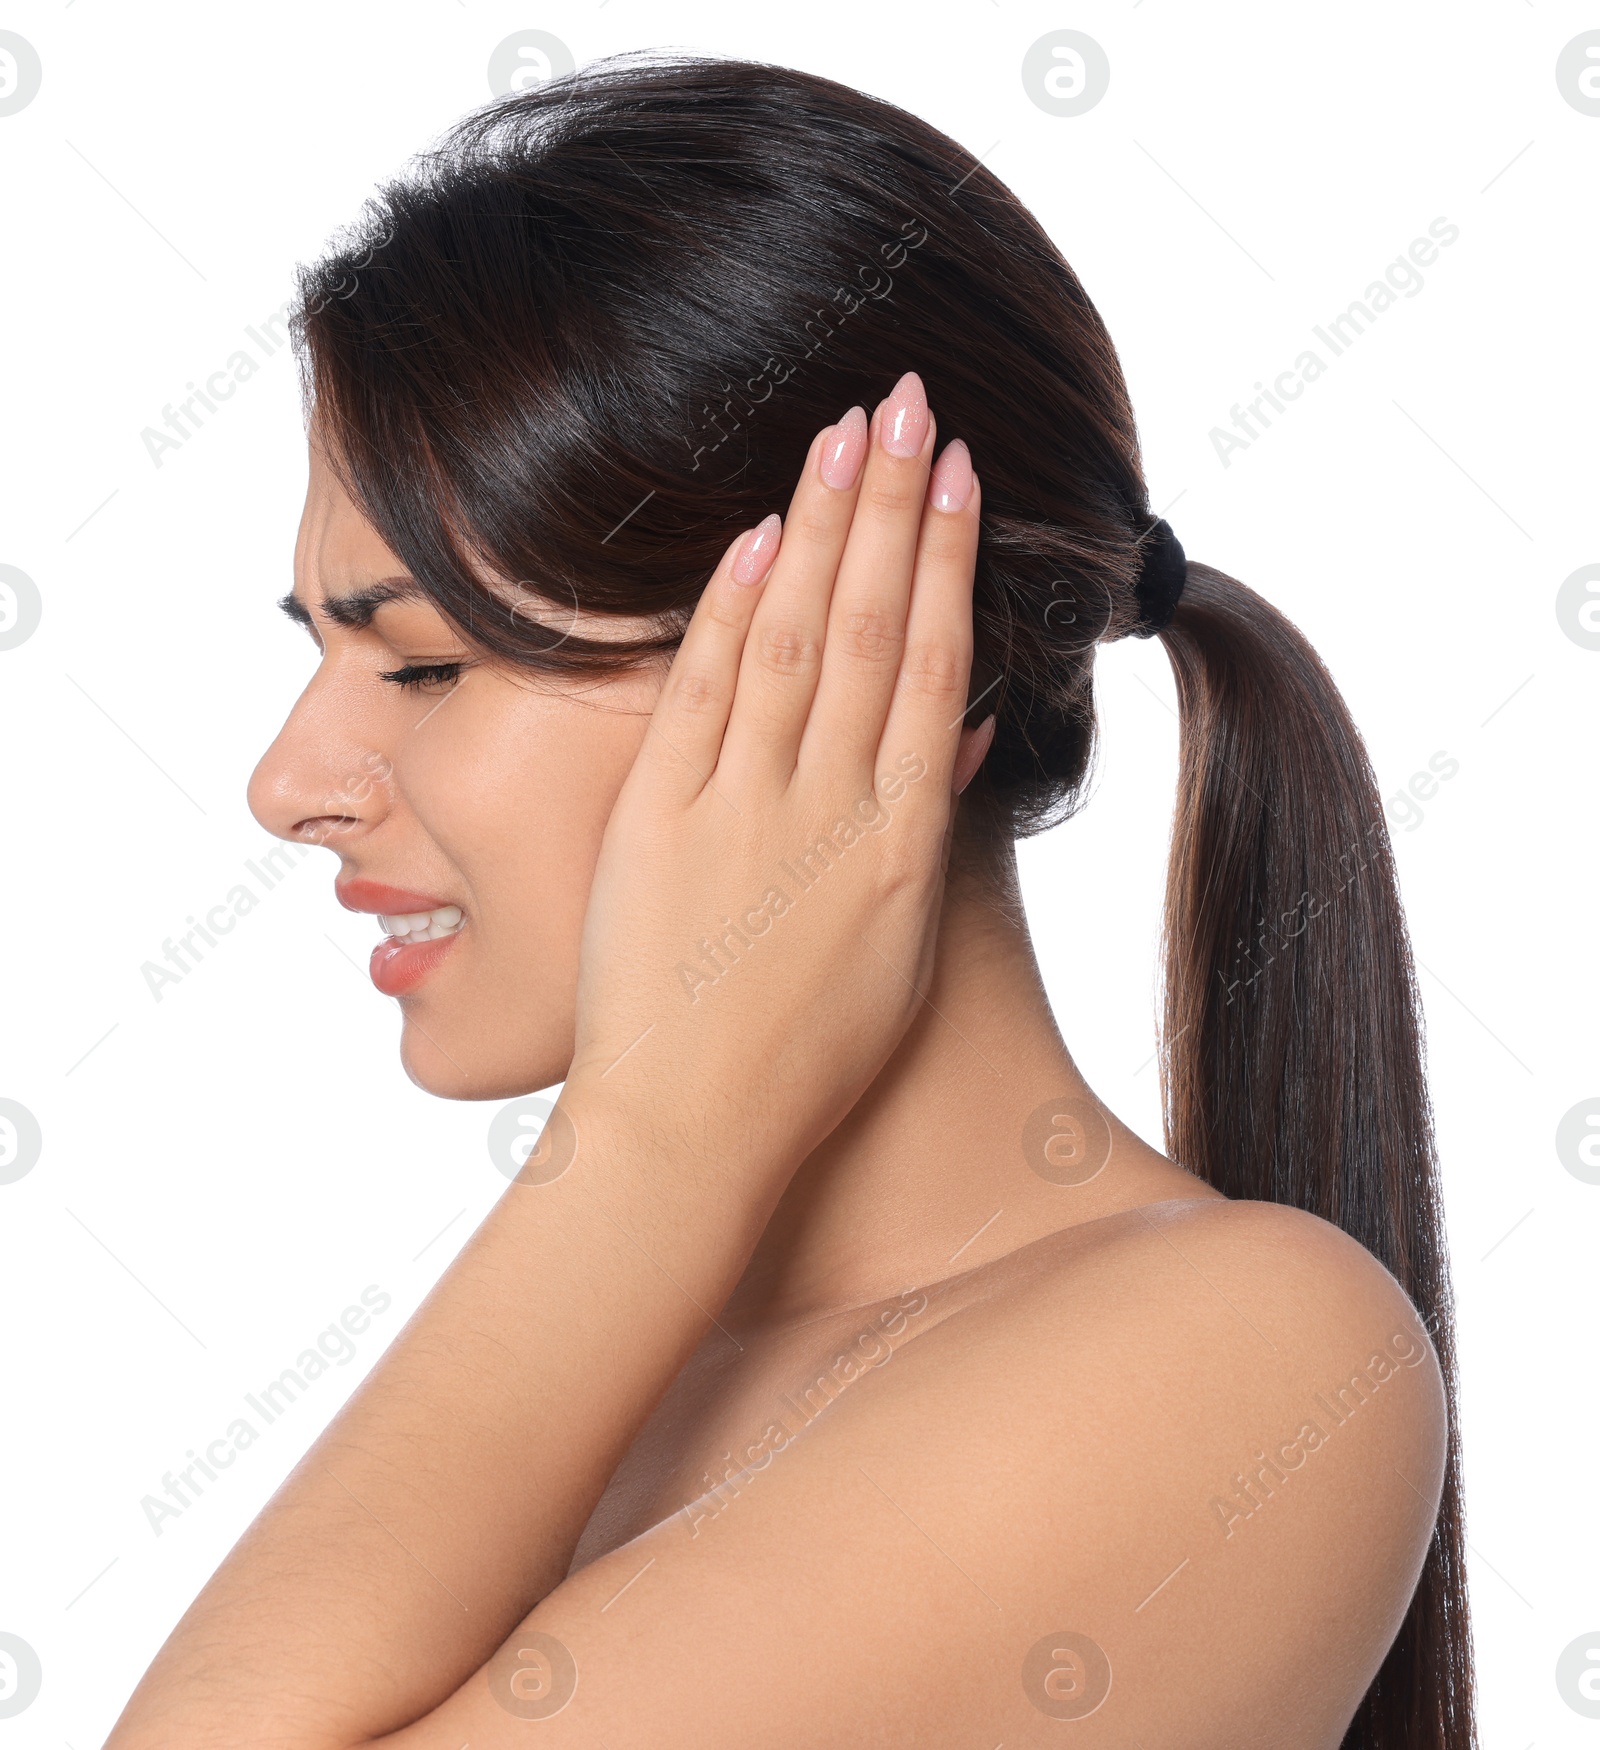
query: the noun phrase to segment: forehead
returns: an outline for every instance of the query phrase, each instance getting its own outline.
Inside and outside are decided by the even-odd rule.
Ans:
[[[295,594],[308,606],[358,585],[404,573],[405,568],[347,492],[318,444],[310,444],[310,465],[306,499],[297,540],[295,558]]]
[[[439,615],[422,590],[409,577],[406,566],[381,537],[346,490],[313,429],[310,442],[307,496],[296,544],[293,594],[283,604],[297,619],[331,601],[333,611],[318,618],[348,625],[370,625],[377,602],[359,599],[381,585],[380,596]],[[660,631],[656,616],[601,614],[539,594],[498,577],[484,577],[484,586],[510,598],[520,614],[560,631],[602,641],[624,641]]]

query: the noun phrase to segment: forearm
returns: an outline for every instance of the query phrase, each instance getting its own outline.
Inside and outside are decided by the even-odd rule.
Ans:
[[[557,1112],[576,1115],[580,1140],[574,1164],[549,1184],[513,1184],[358,1391],[257,1518],[168,1639],[107,1742],[107,1750],[203,1750],[271,1744],[289,1750],[345,1750],[428,1712],[481,1665],[534,1604],[561,1581],[587,1518],[621,1456],[730,1293],[781,1188],[781,1172],[730,1171],[678,1137],[645,1136],[615,1102],[565,1096]]]

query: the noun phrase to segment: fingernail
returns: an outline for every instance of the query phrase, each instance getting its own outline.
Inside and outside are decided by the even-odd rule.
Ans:
[[[928,502],[935,509],[951,512],[964,508],[971,496],[974,478],[968,449],[962,440],[956,439],[946,446],[929,475]]]
[[[956,794],[961,794],[968,787],[979,770],[992,744],[996,721],[995,715],[991,713],[978,727],[973,747],[981,749],[974,761],[972,770],[957,787]]]
[[[879,435],[882,445],[888,453],[903,457],[914,457],[920,455],[929,427],[929,412],[925,389],[919,376],[914,372],[906,372],[883,403]]]
[[[781,518],[773,512],[744,536],[731,568],[732,580],[745,585],[753,585],[761,581],[770,569],[777,552],[781,535]]]
[[[864,409],[854,405],[842,419],[825,434],[820,470],[824,482],[834,489],[848,489],[854,484],[868,447],[868,422]]]

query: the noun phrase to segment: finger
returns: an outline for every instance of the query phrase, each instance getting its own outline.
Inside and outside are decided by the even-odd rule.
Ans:
[[[972,600],[982,492],[960,440],[948,447],[932,478],[919,540],[903,655],[875,764],[880,791],[885,773],[900,776],[936,812],[949,807],[970,677],[973,642]]]
[[[878,409],[856,507],[831,598],[821,672],[798,756],[802,765],[821,764],[870,780],[872,764],[885,723],[905,647],[908,611],[937,430],[921,379],[915,372],[906,372]]]
[[[768,581],[744,647],[732,714],[723,754],[735,783],[759,773],[771,782],[786,782],[792,772],[821,667],[830,599],[855,507],[869,438],[867,413],[857,406],[813,441],[791,502],[782,549]]]
[[[744,531],[727,549],[701,596],[657,700],[642,756],[681,794],[693,795],[709,782],[717,764],[737,686],[741,657],[766,582],[783,539],[782,520],[774,513],[753,529]]]

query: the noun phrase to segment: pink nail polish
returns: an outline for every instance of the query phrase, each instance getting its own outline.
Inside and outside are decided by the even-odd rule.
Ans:
[[[956,787],[956,795],[961,794],[970,784],[980,768],[992,744],[997,720],[992,712],[978,727],[973,748],[976,756],[972,762],[972,769]]]
[[[820,464],[821,475],[826,484],[835,489],[848,489],[854,484],[868,448],[868,422],[864,409],[855,405],[825,436]]]
[[[971,496],[974,477],[967,447],[961,439],[955,439],[945,447],[930,474],[927,502],[935,509],[951,512],[964,508]]]
[[[929,428],[929,412],[925,389],[919,376],[914,372],[906,372],[883,403],[879,436],[885,450],[891,454],[903,457],[914,457],[920,454]]]
[[[781,518],[773,512],[753,529],[747,532],[731,568],[732,580],[745,585],[753,585],[760,582],[768,572],[776,555],[781,536]]]

